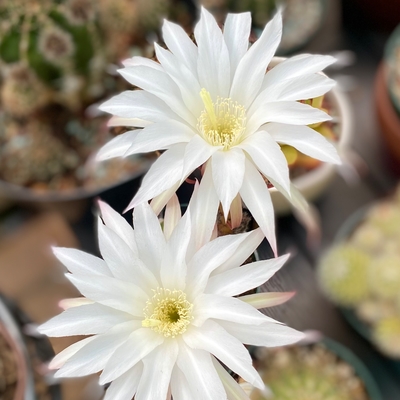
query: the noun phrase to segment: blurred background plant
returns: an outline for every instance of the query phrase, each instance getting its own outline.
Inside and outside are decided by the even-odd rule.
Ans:
[[[341,242],[330,249],[321,260],[319,266],[319,281],[324,291],[331,300],[342,307],[351,308],[361,323],[368,326],[367,331],[359,327],[377,346],[387,356],[400,359],[400,248],[399,244],[400,232],[400,186],[394,195],[389,199],[382,200],[371,207],[360,218],[360,212],[345,225],[345,232]]]

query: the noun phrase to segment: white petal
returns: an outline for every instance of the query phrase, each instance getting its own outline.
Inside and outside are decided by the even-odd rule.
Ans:
[[[249,400],[249,398],[240,386],[235,380],[217,360],[214,357],[212,360],[218,374],[224,387],[228,397],[228,400]]]
[[[179,200],[175,193],[168,202],[166,206],[164,218],[164,222],[163,232],[167,241],[169,239],[173,231],[177,225],[181,217],[181,209],[180,205]]]
[[[84,296],[99,303],[131,314],[135,316],[142,316],[143,312],[148,296],[144,293],[142,289],[130,282],[122,281],[114,278],[89,275],[76,275],[66,274],[67,277]]]
[[[225,271],[230,269],[235,268],[243,264],[248,258],[256,249],[260,244],[264,238],[264,234],[260,228],[259,228],[252,231],[241,244],[234,254],[225,262],[215,269],[211,275],[212,276],[219,274]]]
[[[283,265],[289,257],[289,255],[285,255],[280,257],[251,263],[237,268],[231,269],[218,275],[215,275],[209,279],[205,292],[215,294],[226,296],[235,296],[262,285],[272,277]]]
[[[124,218],[105,202],[99,200],[98,203],[101,212],[101,216],[106,226],[116,233],[119,237],[125,241],[134,254],[138,254],[135,239],[134,233],[133,229]]]
[[[177,58],[169,51],[162,48],[156,43],[154,43],[156,54],[166,73],[172,78],[179,88],[182,95],[182,98],[185,104],[192,114],[197,118],[204,107],[200,94],[201,88],[199,83],[194,74],[197,76],[196,71],[191,71]]]
[[[246,13],[234,14],[228,14],[228,15],[225,21],[223,33],[224,39],[229,53],[230,63],[231,81],[233,78],[240,61],[246,53],[248,49],[251,26],[251,12],[244,12]]]
[[[182,28],[178,25],[168,21],[164,19],[163,29],[162,27],[163,37],[164,41],[169,49],[188,69],[192,71],[196,71],[197,67],[197,47]]]
[[[101,161],[107,160],[111,158],[119,157],[123,157],[128,149],[129,149],[132,143],[138,134],[140,130],[137,129],[129,131],[117,136],[112,139],[99,149],[99,150],[96,154],[96,161],[100,162]]]
[[[239,193],[238,193],[233,200],[230,207],[230,221],[231,229],[234,229],[240,226],[241,223],[243,218],[243,204]]]
[[[303,54],[294,56],[287,59],[277,65],[269,71],[267,73],[264,78],[263,84],[261,90],[265,90],[269,86],[274,84],[275,82],[297,77],[302,78],[303,76],[319,72],[336,61],[334,57],[330,56]]]
[[[174,400],[188,400],[186,399],[195,400],[203,400],[203,398],[194,395],[193,391],[184,375],[180,369],[176,365],[172,372],[171,381],[171,389],[172,395]]]
[[[104,384],[117,378],[134,366],[145,357],[164,342],[164,336],[148,328],[140,328],[131,333],[125,342],[121,344],[107,361],[99,380],[99,384]]]
[[[120,74],[130,83],[156,96],[161,100],[168,104],[170,108],[184,120],[195,126],[197,121],[193,115],[184,104],[179,88],[175,83],[165,72],[144,66],[138,66],[134,67],[129,67],[119,70]]]
[[[250,233],[243,233],[239,234],[222,236],[206,244],[198,250],[188,264],[188,272],[187,283],[193,296],[204,290],[210,274],[215,269],[228,260],[235,252]]]
[[[286,159],[280,147],[272,137],[264,131],[259,131],[250,136],[238,146],[247,152],[260,172],[268,178],[279,183],[289,194],[290,188],[289,170]]]
[[[172,290],[183,290],[185,287],[186,276],[187,272],[186,261],[186,254],[191,234],[191,217],[189,212],[186,212],[182,218],[181,218],[172,234],[167,244],[168,252],[170,257],[169,261],[167,256],[163,260],[160,274],[163,285],[164,288],[168,288]]]
[[[196,134],[187,145],[185,150],[183,171],[182,172],[182,180],[183,180],[198,167],[205,163],[219,148],[218,146],[213,146],[206,142],[203,138]]]
[[[194,318],[193,325],[197,326],[201,326],[206,320],[211,319],[225,320],[239,323],[257,325],[267,322],[276,322],[260,312],[248,304],[236,298],[229,297],[211,294],[202,294],[197,297],[193,314]]]
[[[208,91],[215,102],[218,96],[223,97],[229,97],[230,75],[230,66],[228,50],[224,40],[222,32],[213,16],[202,6],[201,13],[201,17],[195,28],[194,32],[198,49],[198,61],[197,68],[200,85]]]
[[[212,162],[212,174],[215,188],[218,196],[221,202],[224,214],[225,220],[227,219],[231,204],[238,193],[242,185],[245,169],[245,156],[243,152],[240,148],[233,148],[228,151],[218,151],[214,153],[211,160]]]
[[[137,118],[126,118],[114,116],[109,119],[107,126],[112,127],[117,127],[121,126],[128,127],[137,127],[139,128],[148,126],[152,124],[154,122],[152,122]]]
[[[123,66],[126,67],[141,66],[145,66],[156,69],[156,70],[163,71],[163,69],[161,65],[157,62],[148,58],[143,57],[139,56],[135,56],[133,57],[122,61]]]
[[[211,236],[215,223],[219,205],[219,201],[212,180],[212,171],[211,164],[207,163],[200,185],[194,189],[189,206],[192,218],[192,231],[191,240],[189,244],[187,254],[188,260],[191,259],[195,252],[210,241]]]
[[[165,102],[154,95],[143,90],[135,90],[133,91],[125,91],[113,97],[102,104],[99,108],[101,110],[120,117],[127,118],[137,118],[153,122],[162,122],[171,119],[180,119],[177,114],[173,112],[169,106]]]
[[[38,327],[39,332],[48,336],[55,337],[59,337],[79,335],[89,335],[103,333],[119,323],[127,322],[132,320],[132,316],[126,313],[95,303],[86,305],[70,308]]]
[[[295,330],[284,325],[269,323],[258,325],[248,326],[250,325],[243,325],[231,322],[221,321],[221,326],[225,328],[230,334],[234,336],[243,343],[250,345],[272,347],[283,346],[293,344],[303,339],[305,335],[301,332]]]
[[[97,275],[113,276],[110,270],[104,260],[79,250],[70,248],[53,247],[52,249],[54,254],[61,263],[65,265],[68,270],[73,273],[85,273]]]
[[[132,399],[135,394],[140,381],[143,369],[143,363],[138,363],[132,368],[113,381],[107,390],[105,395],[104,400],[123,400]]]
[[[172,371],[176,361],[178,353],[178,345],[176,341],[172,340],[173,341],[166,341],[163,345],[158,347],[143,359],[144,368],[135,399],[140,400],[166,400],[168,389],[170,382]]]
[[[275,141],[292,146],[311,157],[327,162],[331,162],[337,164],[341,163],[340,158],[335,147],[317,131],[306,126],[296,126],[284,124],[270,123],[265,128]]]
[[[195,134],[192,129],[185,124],[171,120],[153,124],[141,130],[138,130],[129,147],[124,154],[125,157],[132,154],[145,153],[169,148],[173,145],[179,143],[186,143],[190,141]]]
[[[87,299],[84,297],[77,297],[79,298],[74,298],[64,299],[59,301],[58,305],[61,309],[66,310],[70,308],[82,306],[83,305],[91,304],[95,303],[91,300]]]
[[[189,348],[183,343],[181,343],[177,363],[180,370],[184,375],[190,387],[193,396],[182,400],[226,400],[226,394],[221,382],[211,360],[209,352],[193,348]]]
[[[270,122],[276,122],[297,125],[308,125],[331,120],[331,117],[323,111],[303,103],[288,101],[279,101],[277,102],[265,103],[253,110],[249,110],[248,115],[248,120],[246,128],[247,134],[251,134],[257,130],[263,125]]]
[[[279,10],[274,18],[267,24],[259,39],[254,43],[241,60],[237,68],[231,87],[230,97],[246,108],[248,108],[260,90],[262,85],[266,70],[280,42],[282,33],[282,20],[281,13]]]
[[[282,304],[284,303],[294,296],[295,292],[264,292],[260,293],[252,294],[250,295],[240,296],[239,299],[256,308],[259,309],[270,307]]]
[[[158,283],[149,269],[144,266],[142,257],[137,248],[136,255],[124,240],[115,232],[103,224],[102,220],[98,217],[98,236],[100,252],[109,267],[115,278],[119,279],[123,281],[131,282],[141,288],[152,287]]]
[[[252,360],[247,350],[241,342],[228,333],[219,325],[212,321],[208,321],[200,328],[192,328],[189,333],[182,336],[187,345],[192,348],[205,350],[211,353],[221,361],[229,368],[238,374],[245,380],[257,387],[263,389],[264,385],[259,375],[252,365]]]
[[[175,185],[181,178],[183,165],[183,157],[186,145],[187,144],[177,144],[172,147],[163,153],[153,164],[143,179],[139,190],[125,211],[135,207],[139,204],[146,202],[160,194]]]
[[[158,278],[162,260],[166,247],[166,243],[159,220],[151,208],[146,202],[136,207],[133,216],[135,231],[139,233],[136,236],[136,240],[139,252],[139,257]]]
[[[111,356],[119,346],[123,345],[128,338],[130,328],[131,329],[135,329],[135,325],[133,321],[117,326],[105,334],[94,336],[92,340],[87,342],[86,345],[69,358],[61,368],[56,372],[55,377],[62,377],[85,376],[102,370]]]
[[[175,193],[179,187],[181,183],[180,178],[178,181],[169,188],[163,192],[156,196],[151,200],[150,204],[153,210],[156,215],[159,215],[162,210]]]
[[[275,217],[270,194],[266,184],[260,174],[250,161],[246,159],[246,168],[245,175],[240,193],[241,197],[266,237],[274,253],[277,254],[277,250],[275,232],[275,223],[274,219]]]

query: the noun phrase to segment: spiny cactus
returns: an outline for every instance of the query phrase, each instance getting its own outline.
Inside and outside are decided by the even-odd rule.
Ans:
[[[380,257],[371,262],[368,269],[368,272],[371,290],[377,297],[384,299],[395,299],[400,291],[400,257],[397,255],[388,254]]]
[[[263,351],[260,358],[260,373],[273,395],[268,397],[255,389],[249,398],[253,400],[266,400],[270,398],[277,400],[368,400],[362,381],[355,375],[352,367],[339,359],[322,345],[310,347],[297,347]]]
[[[369,286],[366,272],[371,260],[368,254],[350,245],[342,244],[332,249],[322,258],[319,268],[319,280],[326,294],[339,304],[345,306],[352,306],[365,299],[369,292]]]
[[[387,355],[391,357],[395,357],[400,358],[400,316],[395,316],[383,319],[376,324],[373,329],[373,337],[375,342],[381,351]]]
[[[0,65],[4,82],[1,95],[4,108],[12,115],[18,117],[27,117],[51,101],[56,101],[73,110],[79,109],[83,103],[91,101],[101,94],[101,78],[104,70],[105,60],[101,49],[99,32],[97,27],[95,3],[89,0],[5,0],[0,3]],[[40,101],[34,106],[27,106],[36,93]],[[20,87],[15,83],[22,80],[34,83]],[[45,101],[42,93],[47,93]],[[21,71],[25,72],[21,79]]]

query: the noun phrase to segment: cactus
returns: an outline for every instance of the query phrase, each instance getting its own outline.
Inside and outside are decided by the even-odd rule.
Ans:
[[[77,110],[101,94],[101,78],[104,70],[105,60],[99,45],[100,37],[96,22],[95,4],[90,0],[6,0],[0,3],[0,64],[4,82],[1,95],[5,110],[15,117],[27,117],[52,101],[56,101],[73,110]],[[6,84],[10,77],[15,80],[15,70],[24,70],[27,78],[34,83],[32,88],[18,90],[14,84]],[[40,92],[46,92],[47,100],[41,99],[35,107],[27,107],[30,98]]]
[[[255,389],[249,397],[253,400],[266,400],[270,398],[277,400],[368,400],[362,381],[354,373],[353,368],[347,364],[321,345],[309,347],[297,347],[274,350],[262,350],[260,370],[261,375],[272,393],[272,397]]]
[[[376,344],[381,351],[388,356],[393,357],[400,358],[400,316],[394,316],[382,320],[377,323],[374,327],[373,332],[373,338]]]
[[[364,222],[357,228],[352,237],[351,240],[352,243],[364,251],[369,252],[373,254],[378,254],[381,248],[385,245],[386,241],[384,236],[381,231],[378,227]]]
[[[369,293],[369,286],[366,272],[371,260],[370,256],[366,253],[349,244],[342,244],[330,250],[321,261],[319,267],[319,280],[326,294],[339,304],[345,306],[351,306],[356,304],[366,298]]]
[[[379,229],[385,235],[390,236],[394,236],[398,235],[400,228],[400,207],[393,203],[389,201],[384,201],[372,208],[367,217],[368,222]]]

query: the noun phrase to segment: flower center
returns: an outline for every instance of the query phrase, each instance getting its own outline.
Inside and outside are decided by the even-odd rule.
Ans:
[[[202,99],[205,107],[198,119],[198,129],[206,140],[211,144],[217,146],[223,146],[224,150],[228,150],[233,146],[238,144],[245,130],[246,124],[246,111],[244,107],[233,101],[229,98],[218,98],[216,103],[213,103],[209,92],[203,88],[200,93]]]
[[[186,300],[186,294],[180,290],[173,290],[158,288],[154,292],[153,297],[147,301],[144,311],[145,318],[142,322],[142,327],[148,327],[157,332],[161,333],[166,337],[174,337],[184,333],[193,318],[191,314],[192,312],[193,305]]]

